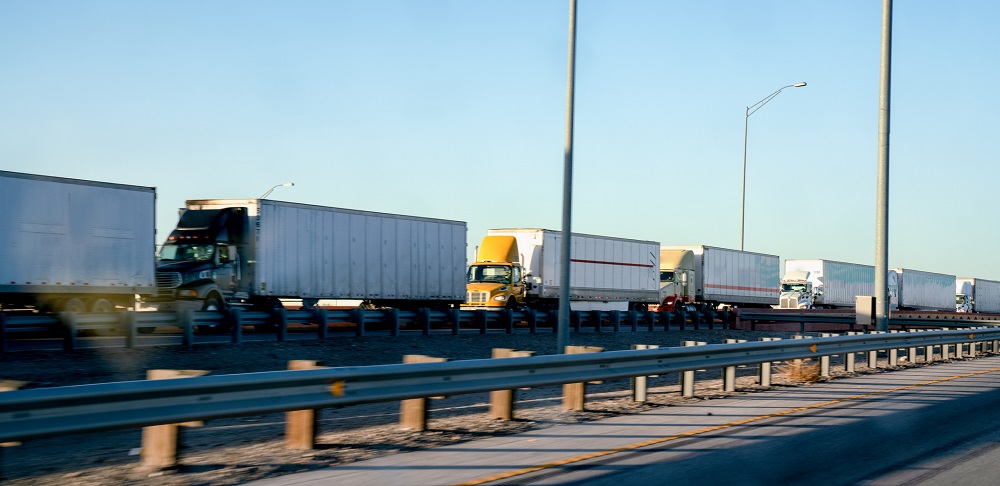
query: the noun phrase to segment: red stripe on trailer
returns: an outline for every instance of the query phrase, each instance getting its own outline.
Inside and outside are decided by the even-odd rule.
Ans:
[[[708,288],[720,289],[735,290],[751,291],[773,293],[778,293],[777,289],[767,288],[750,287],[738,286],[722,285],[714,284],[706,284],[705,287]]]
[[[651,268],[654,266],[650,264],[641,264],[631,263],[617,262],[601,261],[593,260],[571,259],[571,262],[582,263],[586,263],[608,265],[624,266],[641,267]]]

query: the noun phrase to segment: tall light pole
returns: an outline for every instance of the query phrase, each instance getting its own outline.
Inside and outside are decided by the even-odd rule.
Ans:
[[[740,234],[740,250],[743,251],[744,247],[744,232],[745,210],[746,165],[748,122],[750,116],[765,105],[779,94],[783,89],[791,87],[803,87],[807,85],[806,81],[784,86],[775,91],[763,99],[752,105],[746,107],[744,134],[743,169],[742,184],[741,211]]]
[[[570,0],[569,25],[569,43],[566,112],[566,129],[564,159],[562,232],[560,267],[560,281],[559,304],[557,315],[557,353],[564,353],[569,343],[570,289],[570,275],[572,243],[571,220],[572,192],[573,157],[573,139],[575,67],[576,21],[577,0]]]
[[[279,184],[275,185],[268,190],[259,198],[257,199],[264,199],[275,189],[279,187],[289,187],[294,186],[294,182],[285,182],[287,183]]]

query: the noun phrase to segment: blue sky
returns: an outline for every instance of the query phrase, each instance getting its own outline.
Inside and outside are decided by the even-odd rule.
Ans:
[[[291,181],[297,185],[275,189],[272,199],[466,221],[470,253],[489,227],[560,227],[565,110],[568,1],[559,0],[457,1],[92,1],[0,0],[0,169],[158,187],[157,241],[166,238],[185,199],[257,197],[275,184]],[[809,86],[786,90],[749,119],[745,247],[785,258],[820,258],[874,264],[880,1],[805,2],[724,0],[708,2],[579,0],[573,231],[663,242],[738,248],[744,109],[782,86],[805,80]],[[1000,235],[994,205],[1000,153],[997,131],[1000,3],[988,1],[931,2],[896,2],[894,11],[890,172],[890,266],[1000,280],[1000,262],[992,251]]]

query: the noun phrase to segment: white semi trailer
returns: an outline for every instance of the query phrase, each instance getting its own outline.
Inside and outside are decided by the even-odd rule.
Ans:
[[[996,281],[976,278],[958,278],[956,282],[956,312],[1000,313],[1000,282]]]
[[[774,255],[700,245],[696,246],[662,246],[660,252],[660,291],[661,310],[674,311],[677,305],[692,305],[699,308],[750,307],[769,307],[779,304],[779,257]]]
[[[785,271],[781,281],[780,308],[795,309],[829,308],[854,308],[856,304],[856,296],[874,296],[874,266],[820,259],[810,260],[790,259],[785,261]]]
[[[542,310],[557,309],[561,286],[562,232],[535,228],[489,229],[477,253],[477,261],[470,265],[468,271],[466,308],[500,309],[524,306]],[[570,307],[574,310],[644,310],[658,301],[658,242],[573,233],[571,241],[570,270]]]
[[[956,276],[908,269],[896,268],[891,270],[896,274],[896,286],[893,290],[891,278],[889,293],[895,295],[896,306],[901,310],[920,310],[955,311],[955,296]]]
[[[176,227],[160,249],[156,271],[157,293],[148,303],[161,310],[193,309],[220,310],[229,306],[248,306],[260,309],[282,306],[281,299],[301,299],[306,308],[321,299],[357,299],[378,306],[402,308],[447,307],[461,303],[465,298],[466,226],[464,222],[352,210],[262,199],[188,200]]]
[[[0,171],[0,264],[0,308],[34,308],[39,310],[81,312],[112,312],[117,308],[135,307],[135,296],[155,293],[155,188]]]

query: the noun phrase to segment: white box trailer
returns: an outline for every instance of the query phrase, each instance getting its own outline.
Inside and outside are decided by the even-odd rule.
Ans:
[[[781,308],[802,308],[805,299],[809,301],[809,307],[820,308],[854,308],[856,304],[856,296],[874,296],[874,266],[820,259],[790,259],[785,261],[785,271],[782,279]],[[812,287],[810,292],[808,287]]]
[[[155,291],[155,188],[0,171],[0,264],[0,308],[31,306],[52,310],[110,312],[117,306],[133,307],[135,294],[148,294]]]
[[[661,248],[665,251],[687,250],[692,252],[694,257],[694,295],[695,303],[718,305],[749,306],[771,306],[779,304],[779,256],[773,255],[714,247],[703,245],[694,246],[665,246]],[[671,269],[663,269],[675,273],[679,273]]]
[[[571,242],[570,275],[570,288],[571,310],[627,310],[630,303],[633,307],[657,303],[659,293],[659,242],[573,233]],[[531,283],[527,291],[528,297],[550,301],[558,300],[561,287],[562,232],[535,228],[517,228],[513,229],[489,229],[486,236],[513,236],[516,240],[522,267],[525,272],[525,280]]]
[[[956,293],[957,305],[966,304],[965,309],[961,310],[966,312],[989,313],[1000,313],[1000,282],[996,281],[976,278],[960,278],[956,280]]]
[[[956,276],[908,269],[897,268],[892,270],[896,273],[896,299],[898,310],[926,310],[955,311],[955,298]],[[894,289],[889,289],[890,293]]]
[[[259,306],[278,306],[277,299],[352,299],[368,301],[376,305],[403,308],[460,304],[465,298],[466,226],[464,222],[345,209],[263,199],[219,199],[215,200],[189,200],[178,224],[161,251],[158,272],[161,285],[158,308],[169,309],[171,300],[182,306],[181,299],[204,306],[243,303]],[[197,256],[187,257],[199,244],[226,257],[197,261]]]

